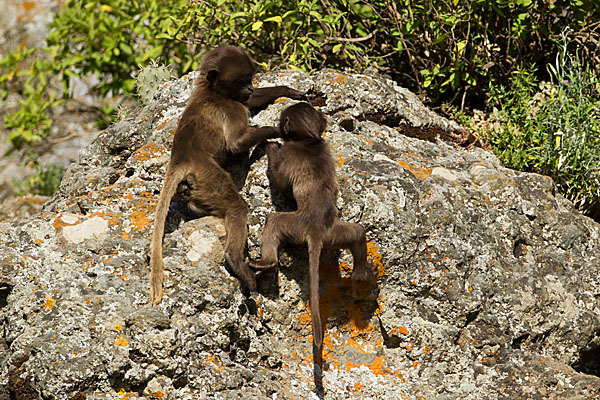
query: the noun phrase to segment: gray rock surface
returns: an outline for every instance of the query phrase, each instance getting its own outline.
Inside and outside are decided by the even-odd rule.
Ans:
[[[341,193],[338,203],[343,219],[363,224],[368,231],[369,251],[380,271],[377,288],[360,287],[361,299],[352,298],[350,288],[351,258],[347,252],[324,254],[321,267],[321,313],[326,320],[324,385],[327,399],[600,399],[600,259],[600,225],[574,211],[573,205],[555,192],[551,178],[504,169],[495,156],[478,147],[465,148],[432,138],[432,133],[460,136],[459,127],[424,108],[415,96],[388,80],[327,70],[308,75],[290,71],[261,75],[258,85],[285,84],[314,93],[313,102],[330,115],[326,137],[337,160]],[[315,399],[305,249],[288,247],[282,252],[280,273],[266,272],[259,276],[260,294],[247,299],[223,266],[224,227],[216,217],[192,218],[177,201],[171,205],[164,242],[166,274],[165,297],[158,307],[148,308],[148,256],[151,226],[174,129],[191,90],[193,74],[166,85],[138,115],[108,128],[71,165],[59,190],[38,217],[0,226],[0,399]],[[264,218],[282,199],[270,192],[265,159],[257,149],[241,193],[250,206],[248,253],[257,258]],[[274,124],[281,110],[293,101],[283,99],[252,117],[252,124]],[[421,133],[431,141],[409,137]]]

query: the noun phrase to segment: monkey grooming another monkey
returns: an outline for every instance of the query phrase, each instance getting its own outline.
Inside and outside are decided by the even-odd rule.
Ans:
[[[281,191],[291,190],[297,205],[297,211],[272,213],[267,216],[262,239],[260,260],[249,262],[252,268],[262,270],[274,267],[278,262],[278,247],[283,242],[308,245],[309,265],[309,286],[315,362],[321,364],[323,336],[319,304],[319,259],[322,248],[350,249],[354,262],[354,268],[352,273],[353,295],[357,296],[356,281],[376,281],[377,270],[367,258],[366,234],[364,229],[360,224],[344,222],[339,219],[336,204],[338,189],[335,166],[328,144],[321,136],[326,127],[326,116],[307,103],[298,103],[285,109],[280,115],[280,127],[284,141],[283,145],[271,142],[266,144],[266,153],[268,157],[268,176],[274,186]]]
[[[280,96],[299,98],[304,97],[302,92],[282,86],[257,89],[252,88],[252,79],[255,73],[254,61],[241,49],[233,46],[222,46],[209,52],[204,56],[195,88],[181,117],[174,136],[170,159],[155,214],[151,247],[151,270],[149,303],[158,304],[163,296],[163,268],[162,241],[166,217],[171,199],[182,182],[189,187],[184,198],[193,210],[196,205],[207,206],[216,215],[224,218],[226,233],[225,258],[233,272],[251,292],[256,291],[256,277],[244,260],[244,250],[247,238],[247,206],[230,176],[222,167],[229,155],[247,152],[251,147],[268,139],[280,136],[280,129],[276,127],[248,127],[248,102],[257,107]]]

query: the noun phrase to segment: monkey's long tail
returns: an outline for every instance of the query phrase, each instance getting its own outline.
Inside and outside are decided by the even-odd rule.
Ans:
[[[320,239],[309,237],[308,240],[309,266],[309,279],[310,301],[313,336],[313,342],[317,352],[316,356],[320,359],[322,354],[323,333],[320,312],[319,278],[319,263],[322,246],[322,242]],[[317,358],[315,358],[315,362],[317,362]]]
[[[171,199],[174,195],[178,185],[189,173],[188,169],[181,165],[176,168],[168,168],[155,213],[155,217],[153,225],[153,232],[151,246],[151,267],[150,290],[149,303],[153,304],[157,304],[161,301],[163,292],[162,287],[164,276],[162,249],[162,241],[166,217]]]

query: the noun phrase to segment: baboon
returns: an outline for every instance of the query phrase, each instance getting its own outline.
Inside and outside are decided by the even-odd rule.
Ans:
[[[356,281],[375,280],[377,271],[367,253],[365,229],[360,224],[344,222],[339,219],[336,204],[338,189],[335,166],[328,144],[321,136],[326,127],[326,116],[307,103],[298,103],[287,108],[281,113],[280,122],[281,135],[284,141],[282,146],[273,142],[267,143],[265,149],[268,159],[268,176],[275,188],[285,192],[291,190],[297,205],[297,210],[292,212],[277,212],[268,215],[264,229],[261,247],[261,260],[249,261],[252,268],[262,270],[276,266],[278,261],[278,247],[283,242],[300,245],[307,244],[309,259],[309,287],[314,349],[319,361],[322,354],[323,333],[319,305],[319,259],[322,248],[350,249],[354,262],[354,268],[352,273],[353,295],[357,296]]]
[[[263,127],[248,127],[248,101],[255,107],[280,96],[299,98],[304,97],[302,92],[286,87],[275,87],[256,89],[252,88],[252,79],[255,73],[255,63],[242,49],[232,46],[222,46],[209,52],[204,56],[195,88],[181,117],[174,135],[170,159],[155,214],[151,247],[151,273],[149,303],[156,304],[160,302],[163,292],[163,269],[162,242],[165,221],[171,199],[183,181],[188,187],[186,199],[193,211],[196,205],[206,206],[216,215],[224,218],[226,233],[225,258],[232,271],[251,292],[256,291],[256,277],[244,260],[244,250],[247,238],[247,204],[240,195],[230,176],[222,167],[229,155],[247,152],[251,147],[268,139],[280,136],[280,128],[271,126]]]

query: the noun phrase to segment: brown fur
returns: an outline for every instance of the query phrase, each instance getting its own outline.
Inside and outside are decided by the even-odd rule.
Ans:
[[[284,110],[280,118],[280,127],[285,143],[280,147],[275,143],[267,143],[268,169],[269,177],[276,188],[283,191],[291,189],[297,204],[297,210],[292,212],[278,212],[268,215],[262,238],[261,252],[263,257],[258,261],[251,261],[250,265],[256,269],[267,269],[277,265],[279,245],[283,242],[308,245],[309,261],[309,283],[313,341],[316,351],[315,364],[321,360],[323,335],[319,303],[319,260],[322,247],[350,249],[354,260],[353,281],[374,280],[377,274],[371,262],[367,259],[366,236],[364,228],[360,224],[344,222],[339,219],[336,204],[338,193],[338,187],[334,160],[330,152],[328,143],[320,136],[326,127],[326,117],[307,103],[298,103]],[[355,284],[352,290],[356,296]]]
[[[242,258],[247,238],[247,205],[240,195],[230,176],[222,167],[229,154],[246,152],[253,146],[268,139],[280,136],[280,130],[275,127],[248,127],[248,101],[257,106],[280,95],[289,95],[296,98],[301,97],[303,93],[286,87],[266,88],[255,90],[252,86],[252,78],[255,72],[254,63],[242,49],[231,46],[222,46],[204,55],[196,88],[190,98],[175,132],[170,159],[155,215],[151,248],[150,303],[157,304],[161,300],[163,293],[162,287],[164,276],[162,249],[164,226],[170,202],[183,180],[188,186],[185,199],[193,208],[197,205],[206,205],[217,215],[224,218],[227,235],[225,250],[225,258],[236,276],[252,291],[256,291],[256,277]]]

